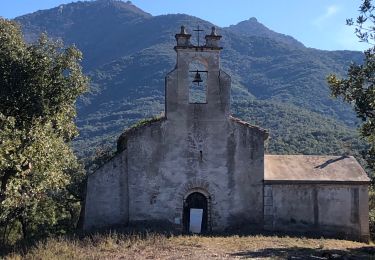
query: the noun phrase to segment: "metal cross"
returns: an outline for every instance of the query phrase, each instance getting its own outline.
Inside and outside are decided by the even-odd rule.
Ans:
[[[201,30],[199,26],[200,25],[198,25],[196,30],[192,30],[196,32],[197,32],[197,39],[198,47],[200,47],[200,32],[203,32],[205,30]]]

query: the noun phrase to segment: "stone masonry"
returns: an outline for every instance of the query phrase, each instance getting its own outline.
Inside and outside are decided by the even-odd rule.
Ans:
[[[137,127],[130,128],[121,135],[118,141],[118,150],[116,156],[88,177],[85,218],[85,229],[123,225],[145,221],[162,221],[179,230],[188,231],[190,209],[196,207],[203,208],[202,231],[207,232],[242,227],[246,228],[291,231],[300,228],[301,232],[310,231],[324,233],[325,229],[359,239],[368,239],[368,202],[367,193],[368,179],[359,165],[351,168],[359,179],[350,179],[351,172],[329,178],[321,183],[314,183],[315,175],[305,179],[305,183],[293,182],[293,177],[283,184],[283,177],[288,176],[292,164],[280,164],[268,177],[265,168],[268,158],[264,154],[264,142],[268,137],[267,131],[259,127],[248,124],[230,115],[230,99],[231,77],[220,68],[220,37],[214,27],[207,37],[204,46],[193,46],[190,41],[191,35],[182,27],[180,33],[176,34],[176,44],[177,61],[175,69],[167,74],[165,91],[166,99],[164,116]],[[190,88],[195,83],[190,81],[191,77],[204,74],[206,78],[205,102],[199,103],[189,102]],[[339,210],[316,213],[316,209],[329,205],[344,205],[345,214]],[[336,216],[341,214],[345,218],[334,224]],[[199,64],[200,70],[191,70],[192,64]],[[312,166],[301,161],[303,169]],[[337,162],[333,162],[329,169],[334,170]],[[300,218],[296,210],[307,215]],[[345,182],[333,183],[339,179]]]

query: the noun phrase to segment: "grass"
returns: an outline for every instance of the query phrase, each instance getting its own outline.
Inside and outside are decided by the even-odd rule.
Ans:
[[[281,236],[254,235],[244,236],[233,235],[223,236],[168,235],[147,232],[143,233],[126,234],[116,233],[88,235],[82,238],[74,237],[68,237],[50,238],[24,250],[19,249],[4,255],[5,259],[243,259],[248,258],[267,259],[375,259],[375,245],[350,241],[330,239],[316,239]]]

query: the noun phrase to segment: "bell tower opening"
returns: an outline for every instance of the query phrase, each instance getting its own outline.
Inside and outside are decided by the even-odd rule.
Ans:
[[[218,35],[215,27],[211,28],[211,33],[206,35],[203,41],[196,45],[190,41],[192,35],[187,32],[186,28],[182,25],[180,33],[175,34],[176,44],[174,48],[177,54],[176,66],[173,71],[169,72],[166,77],[165,115],[170,120],[187,120],[190,122],[197,120],[220,120],[218,121],[227,120],[230,114],[230,93],[231,81],[230,76],[220,69],[220,53],[223,47],[220,47],[220,35]],[[203,32],[200,28],[193,32]]]
[[[199,61],[195,60],[189,64],[189,103],[194,103],[203,104],[207,103],[207,82],[208,74],[207,67],[202,63]]]

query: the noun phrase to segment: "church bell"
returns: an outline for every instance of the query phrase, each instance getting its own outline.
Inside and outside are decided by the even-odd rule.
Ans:
[[[203,82],[203,79],[202,81],[201,76],[199,72],[197,70],[193,81],[191,82],[196,83],[199,85],[199,83]]]

